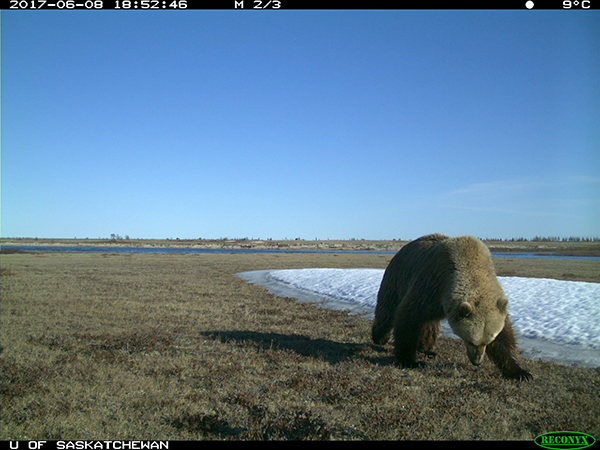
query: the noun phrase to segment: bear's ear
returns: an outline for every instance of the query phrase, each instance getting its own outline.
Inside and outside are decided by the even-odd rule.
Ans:
[[[497,300],[497,306],[500,312],[504,313],[507,312],[507,308],[508,300],[504,297],[501,298]]]
[[[458,315],[459,319],[465,318],[471,314],[473,310],[472,306],[468,303],[467,302],[463,302],[459,305],[458,310]]]

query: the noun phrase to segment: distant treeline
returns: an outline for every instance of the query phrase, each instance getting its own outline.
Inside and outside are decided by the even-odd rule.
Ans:
[[[522,237],[514,238],[481,238],[481,240],[486,241],[513,242],[600,242],[600,237],[579,237],[575,236],[567,237],[552,236],[548,237],[536,236],[530,239]],[[263,239],[257,238],[250,238],[246,237],[242,238],[231,238],[223,237],[216,239],[205,239],[201,238],[195,239],[182,239],[185,240],[196,240],[200,241],[204,240],[237,241],[260,240],[272,241],[272,238]],[[113,240],[130,240],[129,235],[122,236],[118,234],[111,234],[110,239]],[[287,237],[281,240],[294,240],[299,241],[304,239],[298,237],[293,239],[288,239]],[[350,241],[365,241],[365,239],[351,238]],[[315,241],[327,241],[330,239],[321,239],[315,238]],[[166,238],[166,240],[180,240],[180,238]],[[404,241],[401,239],[391,239],[394,241]]]
[[[570,237],[564,237],[552,236],[548,237],[537,236],[533,237],[535,238],[529,239],[523,237],[517,238],[485,238],[482,240],[489,241],[516,242],[600,242],[600,237],[578,237],[574,236]]]
[[[585,243],[600,242],[600,237],[580,237],[576,236],[566,237],[552,236],[548,237],[536,236],[530,239],[522,237],[514,238],[493,238],[485,237],[480,239],[484,241],[509,242],[581,242]],[[212,241],[216,240],[225,241],[236,241],[261,240],[272,241],[272,238],[263,239],[259,238],[231,238],[207,239],[201,238],[193,239],[182,239],[178,238],[165,238],[170,241],[172,240],[199,241],[207,240]],[[132,238],[128,235],[123,236],[114,233],[108,238],[98,237],[97,240],[109,240],[113,241],[122,240],[153,240],[149,239]],[[33,239],[38,240],[38,238],[22,237],[6,238],[7,239]],[[286,237],[283,241],[292,240],[301,241],[309,239],[298,238],[289,239]],[[366,241],[366,239],[350,238],[349,241]],[[331,239],[321,239],[315,238],[314,241],[328,241]],[[403,239],[395,238],[391,241],[407,241]],[[86,237],[80,239],[94,239]],[[343,241],[346,239],[337,239]]]

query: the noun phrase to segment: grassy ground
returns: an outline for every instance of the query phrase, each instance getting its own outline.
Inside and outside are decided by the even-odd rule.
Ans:
[[[283,254],[214,255],[30,253],[1,255],[1,392],[0,439],[247,439],[511,439],[530,440],[542,433],[561,430],[582,431],[600,438],[600,371],[525,360],[522,365],[536,377],[533,382],[505,381],[491,362],[474,369],[458,340],[440,338],[438,353],[423,369],[402,370],[393,364],[391,348],[371,345],[369,319],[269,295],[263,288],[245,283],[231,274],[250,270],[313,267],[385,267],[393,255]],[[497,258],[498,274],[600,281],[598,262],[529,260]]]

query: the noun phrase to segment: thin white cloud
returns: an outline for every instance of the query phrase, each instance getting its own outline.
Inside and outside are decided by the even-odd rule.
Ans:
[[[517,214],[531,216],[559,216],[568,217],[568,214],[558,213],[559,212],[537,211],[528,211],[524,210],[510,209],[490,207],[481,207],[469,206],[453,205],[449,204],[445,206],[455,209],[460,209],[473,211],[488,212],[494,212],[508,214]]]
[[[499,181],[471,184],[461,188],[456,189],[443,195],[450,197],[496,197],[505,196],[515,192],[529,191],[543,187],[543,183],[540,181],[522,180],[505,180]]]
[[[441,204],[445,207],[465,210],[534,216],[570,216],[558,207],[559,203],[564,203],[565,199],[560,200],[555,194],[568,191],[572,194],[574,189],[586,187],[586,189],[595,184],[600,188],[600,178],[585,176],[570,176],[551,179],[528,178],[524,179],[503,180],[470,184],[442,194],[439,198]],[[584,198],[572,198],[569,202],[582,202]]]

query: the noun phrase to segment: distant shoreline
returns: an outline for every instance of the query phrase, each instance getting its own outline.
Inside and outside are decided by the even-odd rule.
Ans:
[[[87,239],[17,238],[1,238],[0,245],[29,246],[65,246],[155,248],[186,248],[209,249],[274,249],[287,250],[362,251],[397,251],[409,241],[393,240],[304,240],[300,239],[288,240],[228,239],[200,239],[196,240],[172,239]],[[485,241],[492,252],[499,253],[532,253],[542,255],[573,256],[600,256],[600,242],[579,242],[493,241]]]

